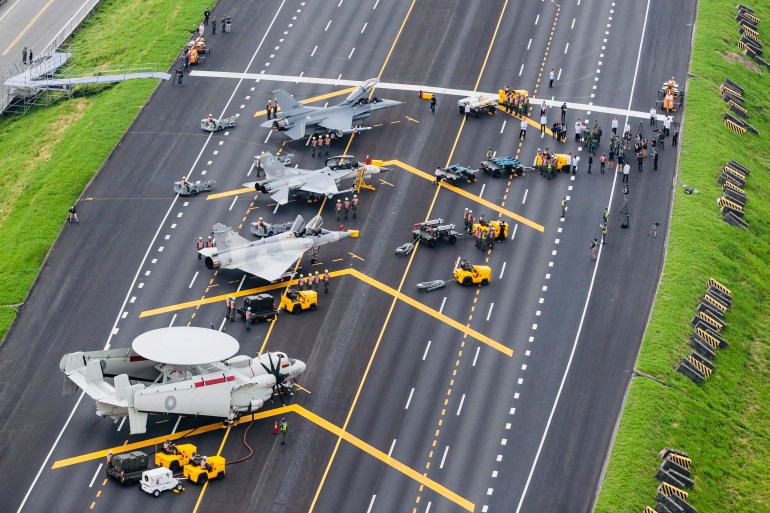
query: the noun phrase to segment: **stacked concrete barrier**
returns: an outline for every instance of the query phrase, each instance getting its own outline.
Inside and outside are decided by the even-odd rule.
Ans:
[[[731,160],[724,165],[716,183],[722,184],[722,196],[718,198],[717,203],[723,216],[724,221],[733,226],[744,228],[748,228],[749,224],[744,218],[745,213],[744,209],[747,202],[747,195],[743,188],[750,173],[748,169],[735,161]]]
[[[737,15],[735,19],[738,24],[739,32],[739,39],[737,43],[738,48],[749,58],[763,67],[770,68],[770,64],[762,58],[763,50],[763,46],[758,31],[758,26],[760,19],[755,15],[753,10],[741,4],[737,5]]]
[[[714,361],[718,348],[725,348],[729,345],[721,333],[727,326],[724,317],[727,310],[732,304],[732,292],[713,278],[707,282],[707,290],[696,309],[696,313],[691,322],[693,326],[693,332],[690,337],[690,347],[694,350],[678,364],[677,371],[691,379],[694,383],[699,384],[709,378],[715,369]]]
[[[660,483],[656,491],[655,508],[648,506],[644,508],[643,513],[697,513],[697,511],[688,501],[689,494],[684,490],[694,486],[694,478],[691,472],[692,461],[686,453],[676,449],[666,448],[659,452],[662,462],[659,469],[654,476]]]
[[[730,112],[725,113],[723,117],[726,126],[739,135],[744,135],[747,131],[755,135],[759,135],[758,130],[748,123],[749,114],[743,97],[744,89],[728,79],[725,79],[720,87],[720,96],[727,105]]]

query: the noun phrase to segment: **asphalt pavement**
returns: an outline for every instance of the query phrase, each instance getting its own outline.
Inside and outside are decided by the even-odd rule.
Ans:
[[[322,159],[311,157],[305,140],[293,142],[259,127],[271,90],[285,88],[302,100],[338,91],[333,85],[190,76],[181,87],[163,83],[87,190],[79,206],[80,224],[65,226],[1,352],[0,432],[10,443],[0,456],[0,476],[9,510],[59,511],[158,508],[170,511],[217,509],[284,512],[381,511],[590,511],[662,267],[676,156],[668,141],[657,170],[631,171],[630,229],[620,229],[620,175],[586,171],[587,153],[571,138],[560,144],[530,125],[525,142],[518,141],[519,119],[507,114],[464,119],[451,96],[439,96],[436,115],[411,91],[377,91],[376,95],[405,102],[365,120],[375,128],[333,144],[332,152],[401,162],[427,173],[450,162],[477,167],[488,146],[531,164],[538,148],[581,154],[580,172],[547,180],[534,171],[510,180],[482,175],[460,193],[391,162],[392,171],[371,182],[378,190],[362,192],[358,219],[336,220],[329,201],[310,205],[295,201],[280,208],[253,191],[217,198],[173,198],[171,183],[181,177],[217,180],[216,192],[235,190],[253,178],[252,159],[261,151],[293,153],[300,168],[321,167]],[[361,80],[376,76],[387,82],[490,91],[509,85],[543,98],[647,112],[661,84],[672,75],[685,82],[696,3],[583,1],[579,2],[412,1],[234,3],[224,0],[215,8],[234,17],[233,33],[212,35],[204,70]],[[95,417],[91,399],[61,395],[60,356],[71,351],[128,346],[139,333],[167,325],[222,326],[240,341],[242,354],[278,349],[309,364],[292,403],[299,409],[270,414],[271,404],[260,419],[225,430],[217,418],[151,417],[146,435],[129,435],[127,425]],[[209,271],[195,255],[194,242],[220,221],[249,237],[249,224],[260,216],[279,222],[321,211],[326,227],[359,229],[362,236],[322,248],[318,266],[303,258],[299,272],[336,271],[329,294],[320,294],[318,311],[294,316],[283,313],[273,327],[224,322],[224,296],[266,285],[237,271]],[[103,479],[104,451],[134,443],[153,451],[153,438],[189,432],[187,439],[207,455],[220,451],[230,462],[254,455],[228,467],[227,479],[158,500]],[[394,248],[410,239],[411,224],[438,216],[461,227],[465,208],[510,221],[510,239],[484,254],[467,238],[432,248],[419,246],[409,258],[395,255]],[[414,288],[418,281],[449,278],[459,256],[493,268],[493,283],[481,288],[455,285],[427,294]],[[198,130],[198,122],[208,114],[238,116],[237,127],[214,135]],[[607,152],[611,114],[569,111],[567,117],[570,135],[576,118],[596,120],[605,128],[599,152]],[[589,241],[599,237],[602,211],[611,205],[608,238],[596,263],[590,259]],[[289,420],[288,445],[279,446],[271,428],[278,415]],[[662,222],[657,239],[647,233],[654,220]],[[552,89],[547,86],[550,68],[559,76]],[[560,218],[563,197],[568,197],[566,218]],[[342,100],[330,95],[314,105]],[[510,211],[531,222],[514,222]]]

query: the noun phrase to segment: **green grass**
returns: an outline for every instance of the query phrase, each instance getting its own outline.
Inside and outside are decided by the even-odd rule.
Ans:
[[[0,338],[4,337],[15,317],[16,305],[23,303],[51,246],[65,223],[67,209],[74,203],[125,132],[155,87],[157,80],[137,80],[93,89],[47,108],[34,108],[25,116],[0,118],[0,176],[4,185],[0,192],[0,239],[7,241],[0,250]],[[68,66],[72,72],[118,69],[133,65],[157,64],[162,71],[173,61],[201,19],[204,8],[211,5],[210,0],[145,0],[138,2],[123,0],[104,0],[72,39],[74,55]]]
[[[695,485],[689,501],[700,511],[751,512],[770,511],[770,486],[766,485],[770,467],[770,352],[767,335],[770,331],[770,243],[768,189],[770,114],[767,109],[768,71],[753,71],[727,54],[738,54],[735,2],[724,0],[700,0],[699,11],[682,141],[679,182],[694,187],[699,193],[688,196],[677,186],[668,250],[662,280],[636,368],[665,382],[667,386],[637,376],[633,381],[596,509],[597,513],[639,512],[647,505],[653,506],[657,483],[653,477],[660,463],[656,453],[666,445],[687,451],[694,462]],[[674,370],[677,362],[689,353],[690,320],[711,276],[733,290],[734,302],[725,319],[729,326],[723,332],[731,347],[717,352],[715,375],[698,387]],[[715,201],[722,191],[716,181],[721,165],[732,158],[752,170],[745,188],[748,198],[746,219],[752,227],[744,232],[721,221]],[[719,96],[719,85],[727,77],[743,87],[752,125],[760,131],[760,136],[734,134],[723,125],[721,117],[726,109]],[[765,23],[770,22],[770,4],[755,1],[747,3]]]

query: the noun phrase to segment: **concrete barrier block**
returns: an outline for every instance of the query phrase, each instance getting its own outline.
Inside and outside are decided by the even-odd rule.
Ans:
[[[658,510],[666,509],[672,513],[685,513],[683,508],[677,504],[669,497],[661,493],[658,493],[655,498],[656,506]]]
[[[742,218],[738,216],[731,212],[728,212],[723,216],[723,220],[732,226],[740,228],[745,229],[749,228],[749,223]]]
[[[714,359],[716,355],[715,349],[704,340],[696,334],[694,332],[690,337],[690,347],[694,350],[700,354],[710,359]]]
[[[686,359],[684,359],[677,365],[676,371],[684,375],[696,384],[701,384],[705,380],[705,376]]]
[[[677,495],[673,495],[670,497],[674,503],[681,507],[684,513],[697,513],[697,510],[691,505],[683,498]]]
[[[669,456],[661,462],[661,468],[665,470],[678,472],[677,474],[688,477],[691,475],[691,470],[684,465],[680,463],[675,461]]]
[[[683,486],[679,488],[692,488],[694,485],[694,480],[688,475],[681,474],[673,469],[668,469],[668,473],[678,481],[682,482]]]
[[[684,482],[680,481],[667,471],[662,469],[657,471],[654,478],[660,482],[665,482],[669,484],[678,488],[684,488]]]

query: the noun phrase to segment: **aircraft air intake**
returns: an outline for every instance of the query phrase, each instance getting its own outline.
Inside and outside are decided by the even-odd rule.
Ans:
[[[207,269],[214,270],[219,269],[221,266],[221,261],[215,256],[207,256],[205,259],[205,265]]]

